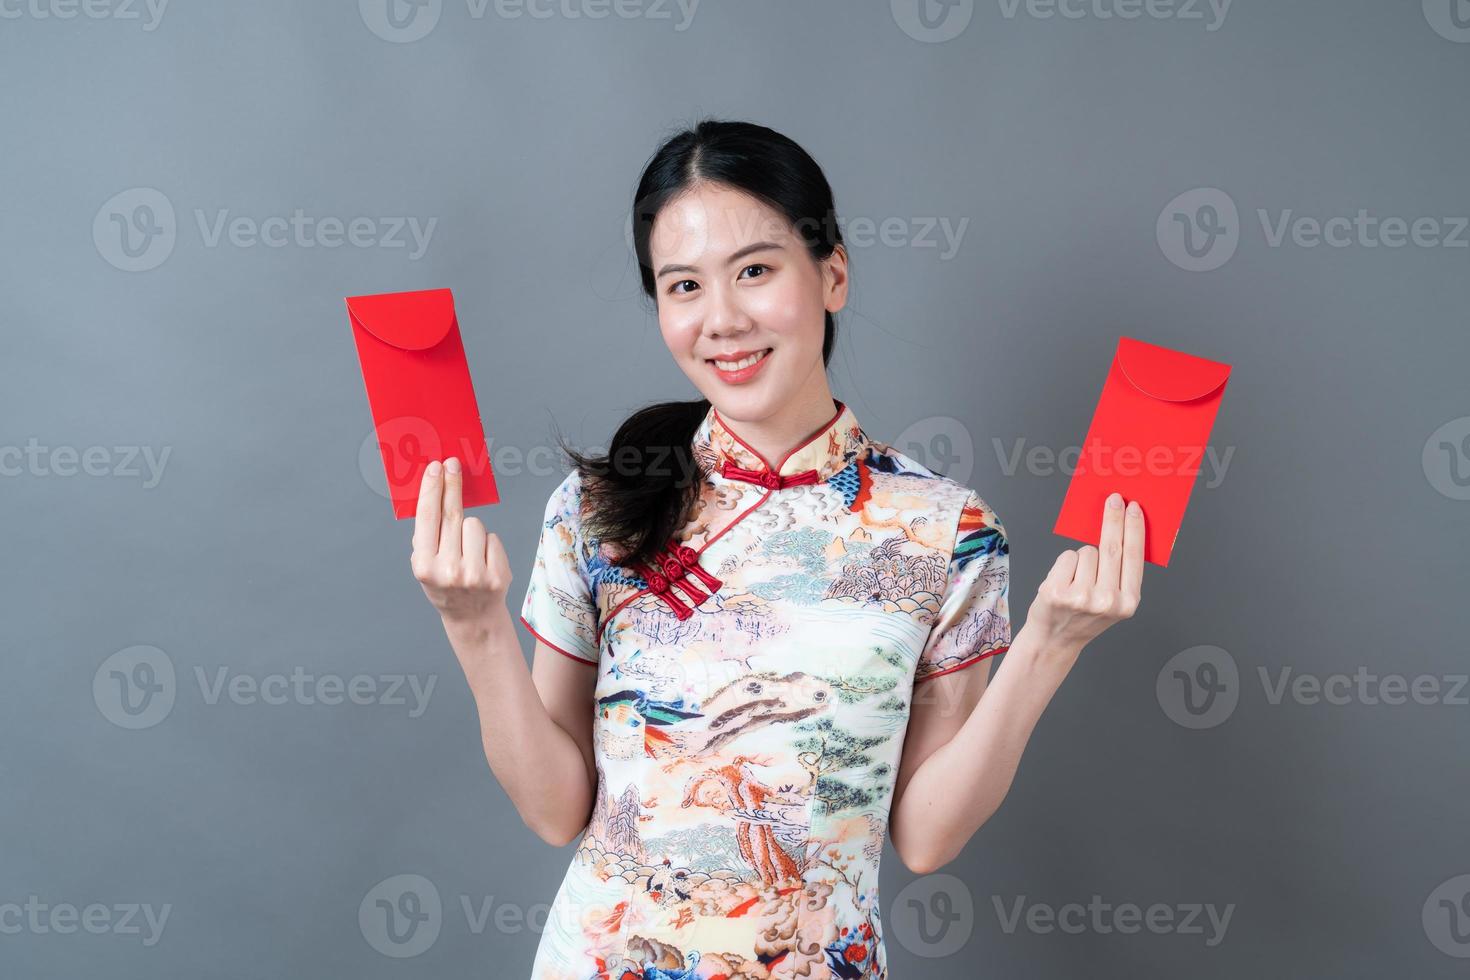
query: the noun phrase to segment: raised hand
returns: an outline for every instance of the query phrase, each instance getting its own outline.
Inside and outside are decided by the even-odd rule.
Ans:
[[[498,606],[503,606],[512,577],[507,556],[497,535],[489,532],[479,518],[464,516],[462,502],[462,471],[459,459],[451,457],[442,463],[432,460],[422,478],[415,519],[411,564],[413,573],[448,628],[485,625]]]
[[[1076,652],[1117,621],[1131,618],[1140,603],[1144,557],[1145,524],[1141,508],[1135,500],[1125,508],[1122,496],[1115,492],[1106,500],[1099,546],[1088,545],[1060,553],[1029,609],[1025,626],[1034,627],[1045,647]]]

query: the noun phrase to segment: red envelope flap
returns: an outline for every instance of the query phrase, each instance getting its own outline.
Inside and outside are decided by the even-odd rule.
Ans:
[[[1120,369],[1130,382],[1143,393],[1160,400],[1178,402],[1194,400],[1214,392],[1228,379],[1232,366],[1126,337],[1120,337],[1117,355]]]
[[[446,336],[454,322],[453,292],[447,288],[346,297],[346,302],[350,313],[368,332],[389,345],[408,350],[422,350],[435,346]]]

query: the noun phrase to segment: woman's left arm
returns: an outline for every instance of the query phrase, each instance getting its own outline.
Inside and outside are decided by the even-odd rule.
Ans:
[[[1142,511],[1136,501],[1124,507],[1121,495],[1113,494],[1105,504],[1099,545],[1064,551],[1055,561],[992,680],[986,663],[920,682],[915,689],[889,820],[889,835],[906,866],[916,873],[929,873],[950,862],[1005,799],[1034,726],[1089,641],[1116,622],[1132,617],[1140,601],[1145,529]]]

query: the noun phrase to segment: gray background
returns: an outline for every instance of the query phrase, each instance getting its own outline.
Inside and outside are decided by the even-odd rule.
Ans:
[[[851,242],[854,283],[830,377],[872,436],[922,454],[982,492],[1011,533],[1015,625],[1065,540],[1051,535],[1067,471],[1003,461],[1019,440],[1057,452],[1080,443],[1120,333],[1234,364],[1211,447],[1232,457],[1222,479],[1200,476],[1170,569],[1148,568],[1140,614],[1091,645],[1041,721],[1005,805],[953,864],[916,884],[889,849],[881,889],[894,977],[1464,976],[1469,940],[1465,703],[1467,550],[1466,468],[1469,248],[1445,244],[1272,246],[1258,215],[1436,218],[1445,237],[1468,212],[1464,105],[1470,50],[1444,2],[1237,1],[1226,14],[1157,6],[1135,18],[1066,17],[998,1],[954,7],[934,38],[913,27],[912,4],[705,0],[686,25],[677,7],[571,0],[541,19],[444,1],[431,31],[404,41],[356,3],[173,3],[151,30],[146,9],[98,1],[96,18],[39,0],[0,20],[0,238],[0,431],[6,683],[0,689],[0,973],[7,977],[525,977],[538,937],[517,915],[545,912],[569,858],[526,831],[484,763],[472,701],[437,620],[408,569],[410,522],[393,522],[374,457],[359,454],[372,427],[342,296],[451,286],[493,447],[542,452],[535,467],[495,457],[503,503],[478,512],[506,543],[522,598],[544,500],[563,474],[546,449],[553,420],[580,445],[603,445],[621,418],[648,400],[694,396],[664,348],[625,244],[626,211],[639,169],[662,138],[705,113],[770,124],[803,144],[827,171],[844,222],[897,220],[887,241]],[[437,220],[427,246],[210,243],[197,218],[290,216]],[[274,674],[435,682],[426,706],[210,697],[219,670],[259,682]],[[357,914],[400,875],[423,875],[443,900],[437,938],[413,958],[379,953]],[[1233,256],[1211,272],[1181,269],[1178,244],[1155,233],[1173,198],[1197,188],[1218,188],[1238,207]],[[172,707],[144,728],[124,728],[112,671],[140,644],[174,678]],[[1166,906],[1175,926],[1121,933],[1109,912],[1071,932],[1007,918],[1016,903],[1056,910],[1097,901]],[[177,216],[131,272],[112,220],[162,196]],[[1185,712],[1177,655],[1224,670],[1213,716]],[[1272,688],[1286,676],[1374,675],[1337,705]],[[1381,704],[1377,685],[1389,674],[1437,679],[1432,703]],[[910,897],[962,911],[935,942],[918,939]],[[57,932],[48,907],[96,904],[97,931]],[[968,222],[958,252],[921,244],[928,221]],[[156,943],[123,917],[130,902],[170,911]],[[1181,930],[1191,904],[1232,910],[1222,942],[1204,917]],[[156,482],[128,450],[169,454]],[[38,921],[5,905],[46,903]]]

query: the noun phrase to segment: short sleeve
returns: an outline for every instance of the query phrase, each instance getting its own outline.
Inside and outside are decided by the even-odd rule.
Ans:
[[[588,569],[586,543],[582,533],[580,477],[574,468],[549,497],[545,507],[537,550],[521,608],[520,619],[533,635],[566,656],[593,665],[598,664],[597,611]]]
[[[995,514],[973,490],[964,504],[957,526],[940,613],[921,652],[915,673],[915,683],[964,668],[1008,649],[1012,638],[1008,604],[1009,552],[1006,531]]]

